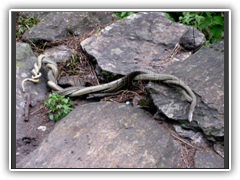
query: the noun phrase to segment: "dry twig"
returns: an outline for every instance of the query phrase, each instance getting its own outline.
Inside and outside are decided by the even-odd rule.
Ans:
[[[42,106],[30,114],[30,116],[34,114],[43,108],[45,107],[43,106]]]
[[[180,138],[175,135],[171,133],[171,137],[172,136],[182,142],[194,148],[197,148],[198,150],[198,148],[187,142],[181,138]]]
[[[27,99],[25,109],[25,117],[24,121],[27,122],[29,121],[29,108],[31,100],[31,93],[28,93],[27,95]]]

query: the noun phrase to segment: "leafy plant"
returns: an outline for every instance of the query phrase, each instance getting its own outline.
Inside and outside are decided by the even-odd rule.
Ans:
[[[23,16],[19,16],[18,20],[17,21],[18,25],[19,24],[17,27],[16,31],[17,31],[16,35],[17,37],[21,34],[22,34],[27,30],[34,26],[35,25],[39,22],[39,16],[35,18],[33,14],[32,16],[27,16],[25,19]]]
[[[71,104],[69,96],[68,98],[66,98],[58,94],[59,93],[53,93],[48,95],[48,100],[43,101],[43,103],[49,110],[49,119],[57,121],[58,119],[63,117],[67,115],[72,109],[72,108],[70,107],[75,105]]]
[[[117,19],[122,19],[126,17],[135,13],[136,12],[113,12],[113,14],[114,14],[119,18]]]
[[[168,18],[176,22],[180,22],[180,23],[193,26],[199,30],[204,33],[207,40],[205,44],[215,43],[219,41],[221,41],[224,36],[224,13],[222,12],[183,12],[181,13],[177,12],[177,14],[171,14],[167,12],[168,13],[165,13]],[[175,21],[176,19],[177,16],[180,19],[177,21]]]

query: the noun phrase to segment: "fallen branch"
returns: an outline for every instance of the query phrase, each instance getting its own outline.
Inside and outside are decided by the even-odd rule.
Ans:
[[[171,136],[172,136],[177,139],[186,144],[194,148],[197,148],[198,150],[198,148],[187,142],[182,139],[171,133],[170,132]]]
[[[31,100],[31,93],[28,93],[27,96],[27,100],[25,108],[25,117],[24,121],[27,122],[29,121],[29,108]]]
[[[43,108],[45,107],[43,106],[39,108],[30,114],[30,116],[34,114]]]
[[[98,97],[102,98],[100,97],[105,97],[115,95],[115,93],[101,93],[97,94],[87,94],[89,95],[85,98],[88,99],[89,99],[97,97],[100,98]]]

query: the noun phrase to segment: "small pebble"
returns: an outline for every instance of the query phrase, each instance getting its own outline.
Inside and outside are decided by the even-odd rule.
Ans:
[[[46,126],[40,126],[36,129],[44,131],[46,130]]]
[[[125,103],[128,105],[131,103],[128,101]]]

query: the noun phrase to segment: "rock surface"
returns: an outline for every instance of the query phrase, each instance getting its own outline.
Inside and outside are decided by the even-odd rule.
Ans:
[[[187,26],[177,23],[171,21],[166,17],[164,13],[158,12],[142,12],[131,15],[108,26],[99,33],[85,40],[81,43],[82,47],[90,54],[96,58],[99,66],[105,71],[109,71],[118,74],[124,75],[130,72],[135,68],[140,68],[142,67],[152,69],[154,64],[158,66],[166,65],[170,63],[168,59],[174,47],[182,36],[186,36],[192,39],[192,27]],[[195,28],[195,37],[196,47],[201,46],[205,40],[204,35]],[[182,61],[188,57],[191,53],[187,51],[186,52],[182,52],[175,56],[174,61]]]
[[[37,84],[29,81],[25,82],[24,86],[25,88],[25,94],[23,93],[21,84],[24,79],[27,78],[31,78],[32,75],[30,71],[34,68],[33,63],[37,62],[37,58],[34,54],[29,44],[25,43],[17,43],[16,48],[16,124],[17,128],[16,131],[16,135],[17,139],[21,139],[27,135],[22,133],[26,131],[22,130],[28,128],[24,122],[24,116],[21,116],[24,114],[24,110],[26,101],[26,93],[32,92],[31,93],[31,104],[33,105],[37,103],[37,101],[45,96],[47,91],[47,68],[43,67],[42,67],[40,71],[42,74],[42,76]]]
[[[193,144],[198,145],[196,146],[208,147],[207,143],[203,136],[200,132],[195,132],[191,130],[186,130],[181,127],[182,126],[174,125],[174,130],[175,128],[176,133],[182,137],[187,138],[185,139],[190,139],[190,142]]]
[[[60,45],[62,46],[59,46],[48,49],[44,52],[45,56],[56,62],[60,62],[68,60],[72,55],[73,53],[74,55],[75,51],[64,45]]]
[[[190,124],[184,121],[181,121],[183,127],[188,128],[202,129],[203,133],[207,136],[208,139],[214,141],[219,138],[223,138],[224,134],[224,55],[223,51],[224,47],[224,42],[206,46],[191,56],[183,62],[175,62],[170,66],[163,70],[162,73],[166,73],[174,75],[180,78],[193,90],[197,97],[197,104],[193,116],[193,122]],[[180,120],[186,119],[190,103],[181,100],[182,93],[172,88],[152,82],[147,88],[153,92],[151,95],[155,103],[161,112],[162,112],[171,119]],[[161,92],[159,93],[153,93],[155,92]]]
[[[51,12],[46,14],[45,13],[42,17],[40,22],[29,30],[26,31],[23,35],[23,39],[28,40],[26,39],[30,39],[35,43],[41,40],[42,41],[52,41],[66,37],[70,34],[71,35],[78,35],[83,34],[92,30],[100,25],[106,25],[112,21],[113,15],[112,17],[112,12]]]
[[[180,150],[178,141],[174,140],[167,130],[166,130],[142,110],[122,104],[106,102],[100,103],[93,103],[80,106],[60,121],[41,145],[41,146],[19,163],[16,167],[25,168],[178,168],[180,161]]]
[[[194,164],[195,168],[224,168],[224,159],[219,156],[215,153],[211,151],[197,151],[195,154],[194,160]]]

